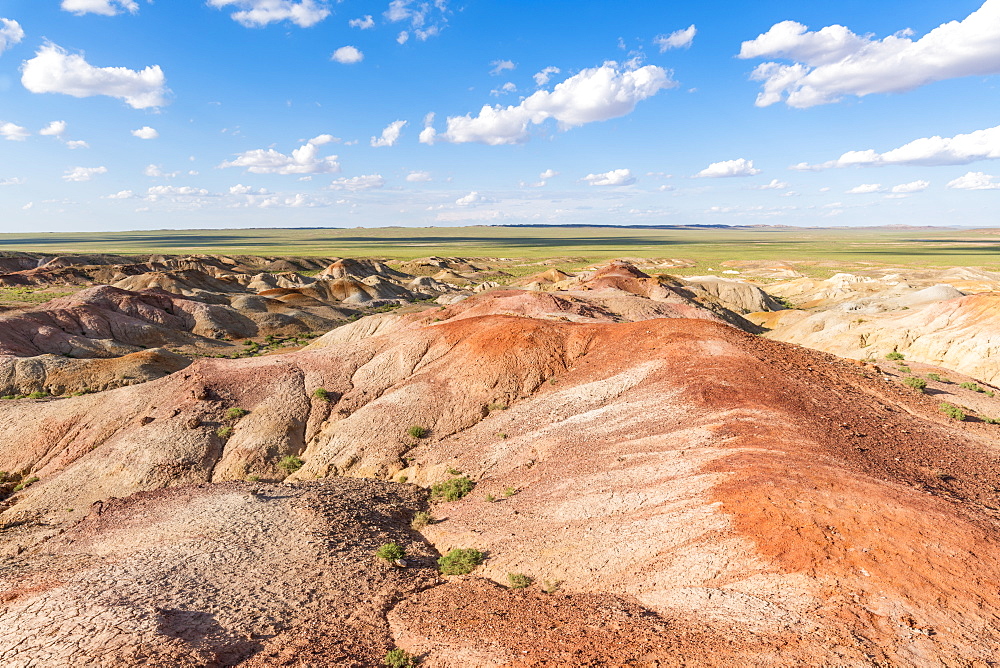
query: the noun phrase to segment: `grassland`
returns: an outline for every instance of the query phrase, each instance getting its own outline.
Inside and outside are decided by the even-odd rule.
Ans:
[[[626,256],[689,259],[704,267],[727,260],[779,260],[842,264],[866,263],[911,266],[976,266],[1000,270],[1000,230],[852,228],[845,229],[793,228],[693,228],[671,229],[599,227],[503,227],[477,226],[448,228],[416,228],[167,230],[95,233],[0,234],[0,250],[52,253],[155,253],[174,254],[201,253],[319,256],[376,257],[404,260],[431,255],[532,259],[559,258],[567,266]]]

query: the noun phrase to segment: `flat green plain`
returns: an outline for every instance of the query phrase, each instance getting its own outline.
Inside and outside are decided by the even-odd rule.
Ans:
[[[560,258],[560,264],[582,264],[619,257],[686,258],[702,266],[729,260],[776,260],[844,264],[865,264],[933,267],[972,266],[1000,270],[1000,229],[965,230],[944,228],[716,228],[706,227],[668,228],[539,226],[535,227],[472,226],[421,228],[349,228],[165,230],[87,233],[0,234],[0,250],[51,253],[190,254],[244,254],[274,256],[319,256],[366,257],[404,260],[427,256],[496,257],[527,259]]]

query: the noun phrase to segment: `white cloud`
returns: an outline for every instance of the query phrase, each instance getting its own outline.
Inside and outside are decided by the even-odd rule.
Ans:
[[[341,139],[330,134],[321,134],[309,140],[308,139],[308,143],[318,146],[324,145],[329,143],[333,143],[340,142]]]
[[[991,190],[1000,189],[1000,181],[996,181],[997,177],[980,172],[970,172],[949,182],[946,187],[950,189],[967,190]]]
[[[494,66],[490,71],[490,75],[497,76],[507,70],[514,70],[516,67],[515,63],[509,60],[495,60],[490,63]]]
[[[694,175],[694,178],[714,178],[745,177],[752,176],[760,173],[762,171],[753,167],[753,161],[740,158],[739,159],[717,162],[711,164],[706,168]]]
[[[397,142],[401,134],[401,131],[408,121],[398,120],[391,123],[383,130],[380,138],[371,137],[370,144],[373,147],[391,147]]]
[[[863,96],[875,93],[904,92],[932,82],[959,77],[1000,73],[1000,0],[986,0],[981,7],[963,20],[944,23],[917,40],[909,39],[913,31],[905,30],[878,41],[869,35],[860,36],[841,25],[832,25],[812,33],[803,25],[790,20],[776,24],[767,32],[742,44],[739,58],[778,57],[796,61],[790,65],[766,61],[755,68],[751,78],[764,82],[755,104],[764,107],[784,100],[788,106],[803,108],[835,102],[847,95]]]
[[[98,14],[108,16],[113,16],[125,11],[135,14],[138,10],[138,6],[134,0],[62,0],[61,7],[63,10],[79,15],[90,13]]]
[[[428,182],[432,180],[431,172],[423,171],[414,171],[409,173],[406,177],[406,181],[411,182]]]
[[[349,26],[363,30],[374,28],[375,24],[372,15],[366,15],[362,18],[348,20]]]
[[[1,124],[0,125],[0,136],[1,136],[10,141],[23,141],[32,134],[25,128],[10,122],[6,122]]]
[[[22,206],[21,209],[26,211],[32,209],[34,206],[34,202],[29,202]]]
[[[543,68],[540,72],[533,75],[533,78],[537,86],[541,87],[547,85],[551,78],[551,74],[558,74],[561,72],[560,68],[552,66]]]
[[[22,64],[22,83],[26,89],[34,93],[61,93],[80,98],[102,95],[122,99],[131,107],[138,109],[162,106],[165,102],[165,76],[159,66],[150,66],[141,71],[137,71],[122,67],[95,67],[86,62],[82,55],[69,53],[57,45],[49,43],[38,49],[35,57]]]
[[[790,184],[786,182],[777,179],[773,179],[770,183],[762,185],[753,186],[753,189],[762,190],[783,190],[789,188]]]
[[[124,190],[116,193],[107,195],[102,197],[102,199],[129,199],[134,197],[134,192],[131,190]]]
[[[560,172],[551,169],[547,169],[539,174],[539,178],[543,180],[548,180],[560,174]]]
[[[967,164],[975,161],[1000,158],[1000,126],[958,135],[949,138],[937,136],[917,139],[898,148],[882,153],[873,150],[851,151],[845,153],[838,159],[815,165],[800,163],[791,169],[818,171],[824,169],[854,166],[909,165],[954,165]]]
[[[10,19],[0,18],[0,54],[22,41],[25,34],[22,28],[17,21]]]
[[[64,121],[52,121],[38,132],[40,135],[47,136],[61,137],[65,132],[67,128],[67,123]]]
[[[9,178],[0,178],[0,186],[7,186],[20,185],[24,183],[23,179],[19,177],[13,177]]]
[[[156,201],[162,198],[173,198],[182,197],[184,198],[209,196],[209,190],[187,186],[170,186],[160,185],[148,188],[146,199],[149,201]]]
[[[895,194],[910,194],[924,191],[930,186],[930,182],[925,180],[919,180],[911,182],[897,185],[890,190]]]
[[[163,171],[160,165],[150,164],[143,170],[144,175],[148,177],[159,178],[174,178],[180,175],[180,171],[169,172],[169,173]]]
[[[70,140],[65,143],[66,147],[72,150],[84,148],[90,148],[90,145],[86,141],[80,140]]]
[[[581,180],[589,183],[592,186],[627,186],[635,183],[636,179],[629,169],[617,169],[605,173],[593,174],[589,174]]]
[[[654,95],[661,89],[677,86],[667,71],[655,66],[647,66],[636,69],[620,69],[616,63],[609,62],[597,68],[586,69],[556,85],[551,92],[541,90],[524,99],[518,106],[483,106],[477,116],[447,117],[447,131],[440,134],[429,128],[421,133],[420,142],[431,143],[438,140],[456,143],[476,142],[494,145],[523,143],[529,139],[528,127],[533,124],[540,124],[551,118],[556,120],[563,129],[623,116],[633,111],[637,103]]]
[[[507,82],[498,89],[491,90],[490,93],[493,96],[499,97],[500,95],[505,94],[517,92],[517,86],[512,82]]]
[[[327,188],[331,190],[345,190],[354,192],[372,189],[378,189],[383,187],[385,183],[384,178],[378,174],[372,174],[346,178],[335,179]]]
[[[349,45],[338,48],[331,56],[331,60],[344,64],[351,64],[361,62],[363,59],[363,53],[355,47]]]
[[[448,10],[447,0],[435,0],[431,2],[423,2],[419,0],[392,0],[383,15],[389,22],[408,22],[415,36],[422,41],[439,34],[446,23]],[[397,38],[397,42],[403,44],[409,39],[410,33],[404,29]]]
[[[208,0],[208,5],[220,9],[231,5],[240,10],[232,13],[232,18],[245,27],[261,27],[273,23],[287,20],[303,28],[312,26],[324,20],[330,13],[324,1],[307,0],[244,0]]]
[[[397,36],[396,40],[398,44],[405,44],[409,39],[409,32],[403,29]]]
[[[103,166],[93,168],[77,167],[68,170],[62,178],[69,182],[84,182],[92,180],[94,176],[107,173],[107,168]]]
[[[885,192],[887,190],[880,184],[862,184],[846,191],[846,194],[869,194]]]
[[[692,25],[685,29],[675,31],[667,35],[659,35],[652,41],[658,46],[661,53],[673,48],[688,48],[690,47],[697,32],[695,25]]]
[[[234,160],[221,163],[219,168],[238,167],[244,168],[249,172],[257,174],[280,174],[284,175],[336,173],[340,171],[340,165],[337,161],[337,156],[320,157],[318,145],[309,142],[292,151],[290,156],[281,153],[273,149],[257,149],[238,154]]]
[[[159,137],[158,131],[151,127],[147,126],[142,126],[144,127],[131,131],[131,134],[136,137],[141,139],[148,140],[155,139]]]
[[[477,191],[472,191],[465,196],[458,198],[455,202],[456,205],[464,207],[496,202],[495,200],[486,196],[482,195]]]

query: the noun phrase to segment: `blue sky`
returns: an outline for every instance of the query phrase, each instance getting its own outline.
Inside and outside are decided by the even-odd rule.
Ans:
[[[0,232],[242,227],[445,225],[520,223],[572,224],[995,225],[1000,185],[1000,90],[1000,0],[936,2],[561,2],[420,0],[3,0],[0,11]]]

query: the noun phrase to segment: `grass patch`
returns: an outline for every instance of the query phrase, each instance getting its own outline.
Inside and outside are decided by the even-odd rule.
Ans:
[[[13,492],[17,492],[27,488],[40,480],[38,476],[32,476],[24,480],[23,480],[13,488]]]
[[[885,359],[890,360],[901,360],[906,359],[904,355],[896,351],[892,351],[885,355]]]
[[[234,433],[233,426],[226,425],[218,428],[215,433],[219,437],[225,439],[230,437]]]
[[[432,498],[447,501],[456,501],[462,498],[472,491],[474,484],[467,476],[461,476],[446,481],[433,484],[431,489],[432,493]]]
[[[226,417],[228,418],[226,419],[235,420],[239,419],[249,414],[249,411],[241,408],[236,407],[232,407],[227,410]]]
[[[325,388],[320,387],[315,389],[312,394],[313,398],[328,402],[332,400],[329,393]]]
[[[532,584],[534,579],[524,574],[518,573],[508,573],[507,576],[508,584],[511,589],[521,589],[526,588]]]
[[[937,382],[948,384],[951,382],[947,377],[943,377],[936,373],[931,373],[927,374],[927,379]]]
[[[290,474],[295,472],[303,466],[305,462],[296,455],[287,455],[278,462],[278,467]]]
[[[411,522],[411,528],[415,530],[419,530],[426,526],[430,525],[434,523],[434,519],[431,513],[424,511],[418,511],[414,516]]]
[[[438,559],[438,565],[441,572],[446,575],[462,575],[470,573],[479,565],[481,564],[485,557],[480,551],[472,548],[456,548],[451,550],[445,555]]]

